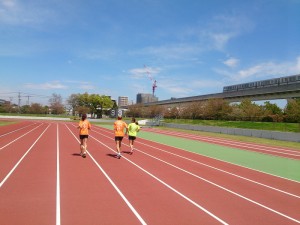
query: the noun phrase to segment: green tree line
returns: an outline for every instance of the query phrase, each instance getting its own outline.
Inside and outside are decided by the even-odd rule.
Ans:
[[[0,106],[0,113],[9,113],[32,114],[51,114],[58,115],[65,114],[70,112],[73,116],[78,115],[85,113],[89,113],[93,117],[101,118],[103,113],[107,114],[109,109],[116,107],[114,101],[108,96],[96,94],[90,94],[86,93],[80,94],[81,93],[75,94],[71,94],[67,99],[64,105],[61,95],[53,93],[49,101],[49,105],[45,106],[38,103],[33,103],[29,105],[18,106],[7,102],[1,105]]]
[[[210,99],[209,101],[197,102],[167,108],[162,106],[151,106],[145,107],[142,105],[135,105],[129,106],[128,116],[147,118],[153,118],[159,115],[165,118],[176,119],[191,119],[214,120],[240,120],[251,121],[274,122],[300,122],[300,99],[290,99],[284,109],[282,109],[275,104],[267,101],[262,105],[259,105],[247,99],[239,103],[232,104],[222,99]]]

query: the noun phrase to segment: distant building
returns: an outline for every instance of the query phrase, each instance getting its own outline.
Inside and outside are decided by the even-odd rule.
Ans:
[[[152,94],[142,93],[138,93],[137,96],[136,102],[137,104],[141,104],[146,103],[159,101],[157,100],[159,99]]]
[[[118,99],[118,107],[127,107],[128,105],[128,97],[126,96],[119,96]]]

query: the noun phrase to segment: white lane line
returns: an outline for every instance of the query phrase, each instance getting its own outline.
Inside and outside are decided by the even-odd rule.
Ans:
[[[0,184],[0,189],[2,186],[15,170],[22,161],[31,150],[37,142],[42,136],[49,127],[51,125],[49,124],[46,128],[39,136],[31,146],[26,152],[15,165],[2,181]]]
[[[121,197],[125,202],[134,214],[143,225],[147,225],[147,224],[143,219],[132,205],[127,199],[121,191],[113,181],[104,170],[93,157],[87,150],[87,152],[88,154],[93,161],[100,170],[108,180]],[[81,143],[66,124],[65,125],[70,132],[78,142],[79,143]]]
[[[255,181],[238,175],[209,165],[207,164],[202,163],[188,158],[159,148],[143,143],[139,141],[136,141],[136,142],[147,146],[172,155],[177,156],[190,161],[209,167],[223,172],[249,181],[269,188],[290,195],[290,196],[299,197],[299,196],[293,194],[267,185]],[[212,159],[219,161],[236,166],[238,166],[244,168],[274,177],[275,177],[286,180],[296,183],[300,183],[299,181],[294,180],[276,175],[272,174],[262,171],[236,164],[229,162],[216,158],[208,156],[204,156]],[[147,140],[156,143],[160,145],[168,146],[173,148],[176,149],[200,156],[202,156],[201,155],[195,152],[189,151],[188,150],[160,143],[152,140]],[[108,129],[101,129],[100,128],[101,132],[105,132],[109,134],[111,134],[112,133],[106,130]],[[102,133],[100,133],[96,132],[101,135],[106,136]]]
[[[94,162],[101,171],[109,181],[111,184],[119,194],[131,210],[139,220],[141,223],[141,224],[145,225],[147,224],[135,209],[131,204],[120,190],[107,174],[103,169],[92,156],[88,151],[88,153],[89,155]]]
[[[158,150],[175,156],[192,162],[205,166],[218,171],[231,175],[247,181],[250,182],[257,184],[265,187],[282,193],[290,196],[295,197],[300,199],[300,196],[293,194],[277,188],[261,183],[250,179],[233,173],[217,168],[204,163],[199,162],[195,160],[167,151],[160,148],[158,148],[138,141],[136,142],[141,144]]]
[[[271,208],[255,201],[242,195],[235,192],[224,187],[206,179],[181,168],[165,161],[156,157],[155,157],[136,148],[138,151],[153,158],[170,166],[188,174],[204,181],[208,183],[221,189],[239,197],[250,202],[262,207],[270,211],[282,216],[295,222],[300,223],[300,221],[291,217],[290,217]]]
[[[127,158],[123,156],[121,157],[126,160],[144,172],[162,184],[189,202],[213,218],[218,221],[222,224],[226,225],[229,223],[227,223],[209,211],[186,196],[177,190],[160,179],[154,175],[143,168]],[[107,148],[114,152],[115,152],[114,150],[102,142],[90,135],[92,138]]]
[[[59,139],[59,134],[58,123],[57,125],[57,158],[56,162],[57,166],[56,171],[57,172],[56,175],[57,180],[56,181],[56,225],[60,225],[61,223],[61,217],[60,212],[61,214],[60,207],[60,156]]]
[[[204,181],[223,190],[241,198],[252,203],[257,205],[270,211],[281,216],[298,223],[300,224],[300,221],[296,219],[291,217],[262,204],[244,196],[226,188],[213,182],[206,179],[181,168],[174,165],[156,157],[155,157],[136,148],[136,150],[140,151],[140,152],[166,164],[177,169],[195,177]],[[96,139],[97,138],[91,137],[93,138],[100,143],[108,148],[113,151],[111,148]],[[127,160],[135,165],[137,165],[131,161],[125,157],[123,157]],[[100,135],[107,137],[107,136],[104,135],[102,134]],[[109,137],[108,138],[112,139],[113,138]],[[95,131],[96,133],[101,134],[99,133]]]
[[[0,150],[1,150],[9,145],[13,143],[19,139],[23,137],[36,129],[43,125],[44,124],[40,124],[40,125],[31,130],[24,134],[20,136],[14,140],[5,145],[0,148]]]
[[[10,134],[18,131],[26,128],[26,127],[35,125],[37,123],[32,123],[34,124],[30,124],[26,126],[20,128],[9,132],[4,134],[0,135],[0,139],[2,137]]]

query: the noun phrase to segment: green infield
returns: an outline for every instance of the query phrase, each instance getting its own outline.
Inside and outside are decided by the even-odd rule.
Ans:
[[[0,121],[0,126],[4,126],[16,123],[18,122],[12,121]]]

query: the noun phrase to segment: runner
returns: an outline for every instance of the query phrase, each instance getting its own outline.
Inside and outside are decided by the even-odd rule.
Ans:
[[[83,114],[81,119],[79,123],[78,129],[81,129],[79,130],[80,144],[80,154],[84,159],[86,156],[87,146],[88,134],[88,130],[92,129],[91,128],[91,125],[89,121],[85,118],[87,118],[87,115],[85,114]]]
[[[132,120],[130,124],[128,125],[129,137],[129,141],[130,147],[131,149],[130,154],[133,154],[134,146],[133,147],[134,143],[135,138],[136,140],[137,132],[139,132],[140,128],[140,127],[136,121],[135,117],[134,119],[133,117]]]
[[[128,131],[128,127],[126,123],[123,121],[122,120],[122,116],[118,116],[118,119],[114,122],[114,126],[115,138],[117,153],[118,151],[117,158],[120,159],[121,157],[121,145],[124,135],[126,135],[127,135]],[[124,134],[124,129],[126,129],[126,133]]]

